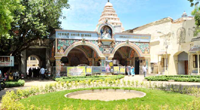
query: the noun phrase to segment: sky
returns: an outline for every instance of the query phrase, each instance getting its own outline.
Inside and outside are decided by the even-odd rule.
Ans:
[[[112,3],[115,10],[122,23],[125,30],[131,29],[153,22],[162,19],[166,17],[170,17],[175,20],[179,18],[180,18],[184,11],[190,16],[192,11],[195,7],[190,7],[190,3],[186,0],[110,0],[111,4]],[[105,5],[107,2],[107,0],[69,0],[70,8],[68,9],[63,9],[63,15],[67,17],[65,19],[61,19],[62,23],[61,25],[62,29],[69,30],[77,30],[90,31],[94,31],[102,13]]]

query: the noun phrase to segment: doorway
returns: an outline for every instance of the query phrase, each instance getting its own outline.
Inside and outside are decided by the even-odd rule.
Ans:
[[[140,69],[139,71],[140,61],[138,57],[136,57],[135,60],[135,74],[139,75],[139,74]]]

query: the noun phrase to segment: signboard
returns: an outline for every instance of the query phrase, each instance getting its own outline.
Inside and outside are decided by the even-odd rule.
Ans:
[[[14,56],[0,56],[0,67],[14,67]]]
[[[102,73],[102,67],[94,67],[93,65],[92,69],[92,73]]]
[[[87,66],[86,69],[86,74],[92,74],[92,67],[91,66]]]
[[[121,74],[125,74],[125,67],[124,66],[120,66],[120,72]]]
[[[65,32],[61,31],[56,31],[56,38],[69,39],[83,39],[84,38],[88,40],[98,40],[98,36],[99,37],[97,33],[98,32],[93,32],[79,31],[74,31],[66,30]]]
[[[86,76],[85,69],[85,67],[83,66],[80,66],[76,67],[67,67],[67,76],[70,76],[68,77],[73,76]]]
[[[114,73],[116,74],[120,73],[120,71],[119,66],[114,66]]]
[[[115,34],[114,38],[115,38],[116,41],[128,41],[126,40],[137,42],[150,42],[151,36],[149,35],[144,35],[140,34],[142,35],[137,34],[139,35],[135,34]]]

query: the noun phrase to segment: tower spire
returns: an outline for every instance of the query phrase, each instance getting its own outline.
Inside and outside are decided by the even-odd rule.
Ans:
[[[110,0],[107,1],[109,2]]]

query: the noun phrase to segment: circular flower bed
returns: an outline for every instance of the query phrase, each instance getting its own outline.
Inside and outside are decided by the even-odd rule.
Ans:
[[[132,90],[123,90],[119,89],[115,90],[113,89],[110,89],[106,90],[89,90],[79,91],[71,93],[65,95],[65,97],[77,99],[90,100],[95,100],[108,101],[119,100],[126,99],[124,100],[135,98],[141,98],[145,96],[146,94],[146,93],[138,91]]]

